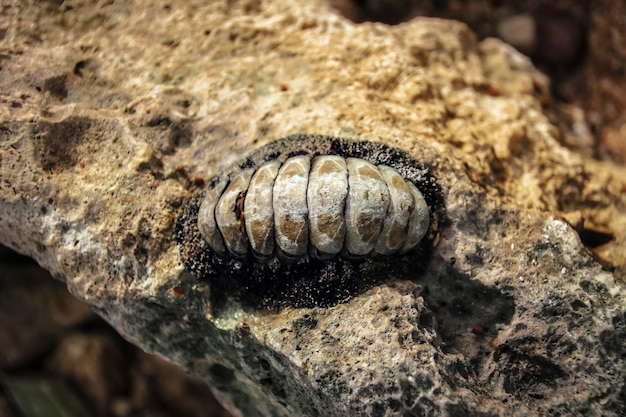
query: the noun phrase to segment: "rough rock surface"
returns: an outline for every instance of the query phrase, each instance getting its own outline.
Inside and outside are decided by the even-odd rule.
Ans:
[[[0,242],[36,259],[133,343],[163,356],[205,379],[228,408],[243,416],[432,415],[593,415],[616,416],[626,414],[626,303],[624,290],[626,231],[626,171],[587,159],[563,147],[544,110],[546,82],[521,55],[494,39],[478,43],[464,25],[449,21],[418,19],[396,27],[348,23],[323,2],[243,1],[172,1],[24,3],[3,6],[0,31]],[[423,276],[390,276],[379,286],[331,308],[264,310],[242,308],[235,298],[217,306],[210,303],[210,286],[193,278],[182,266],[172,229],[182,201],[234,158],[272,140],[298,131],[380,141],[403,149],[433,168],[446,195],[448,220],[428,271]],[[597,235],[615,238],[594,254],[585,247]]]

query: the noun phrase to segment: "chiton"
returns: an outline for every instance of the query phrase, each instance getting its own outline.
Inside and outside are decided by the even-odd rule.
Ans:
[[[241,298],[259,300],[267,304],[279,303],[300,306],[325,306],[346,300],[403,264],[411,276],[426,265],[445,210],[440,189],[430,171],[404,152],[373,142],[300,134],[277,140],[254,151],[244,160],[212,179],[206,189],[193,196],[185,203],[176,227],[177,240],[184,263],[194,274],[213,282],[216,294],[239,290]]]

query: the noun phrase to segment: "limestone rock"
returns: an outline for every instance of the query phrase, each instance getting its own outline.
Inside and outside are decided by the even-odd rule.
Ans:
[[[599,263],[580,239],[594,230],[616,238],[599,252],[604,259],[616,260],[626,238],[626,171],[590,160],[562,146],[543,106],[547,84],[523,56],[494,39],[478,42],[464,24],[420,18],[395,27],[378,24],[353,24],[341,18],[323,1],[289,2],[268,0],[137,2],[24,2],[4,8],[0,23],[0,242],[36,259],[129,340],[150,352],[155,352],[206,380],[229,409],[244,416],[431,415],[625,415],[626,308],[623,263]],[[427,272],[414,277],[410,265],[398,265],[381,284],[342,304],[327,308],[263,310],[244,307],[235,299],[213,300],[209,283],[196,281],[183,267],[172,232],[182,201],[236,157],[274,139],[299,132],[368,139],[403,149],[431,168],[445,192],[448,220]],[[562,219],[579,218],[579,234]]]

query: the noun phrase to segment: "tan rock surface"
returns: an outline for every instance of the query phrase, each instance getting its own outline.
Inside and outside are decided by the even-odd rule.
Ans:
[[[46,2],[5,4],[0,23],[0,242],[36,259],[133,343],[163,356],[205,379],[228,407],[245,415],[540,415],[551,414],[619,415],[624,413],[626,313],[622,248],[626,239],[626,171],[608,164],[591,161],[563,147],[542,106],[547,84],[522,56],[494,39],[479,43],[464,25],[450,21],[418,19],[396,27],[348,23],[323,2],[251,1],[199,2]],[[428,272],[420,277],[410,277],[410,266],[399,266],[384,283],[338,307],[265,311],[242,309],[235,299],[218,306],[211,303],[209,284],[195,281],[182,267],[172,228],[183,200],[234,158],[276,138],[299,131],[379,141],[403,149],[433,169],[445,193],[449,220]],[[561,217],[580,222],[581,231],[601,231],[617,239],[599,253],[612,263],[604,271]]]

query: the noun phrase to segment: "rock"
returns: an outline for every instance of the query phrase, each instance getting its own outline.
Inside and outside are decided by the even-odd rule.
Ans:
[[[548,85],[523,56],[494,38],[479,42],[464,25],[452,21],[419,19],[392,28],[379,24],[353,24],[337,16],[325,2],[232,1],[228,2],[149,2],[81,4],[38,2],[9,7],[0,20],[6,29],[1,49],[0,166],[0,241],[43,265],[130,341],[181,366],[210,384],[221,402],[238,415],[306,416],[369,415],[624,415],[626,311],[622,265],[597,262],[577,232],[560,218],[573,214],[585,220],[584,229],[601,230],[616,239],[600,252],[605,259],[619,260],[626,229],[626,171],[611,165],[592,161],[563,146],[542,105]],[[343,303],[325,308],[258,309],[240,304],[236,297],[215,300],[208,282],[198,282],[183,266],[172,231],[183,201],[234,159],[274,139],[299,132],[368,139],[403,149],[430,168],[444,191],[448,218],[428,269],[419,277],[403,262],[385,272],[383,282]]]
[[[524,13],[524,14],[513,15],[503,19],[498,23],[496,30],[499,37],[504,41],[510,44],[523,53],[529,55],[535,50],[536,44],[536,26],[535,21],[532,15]]]
[[[420,0],[363,0],[359,1],[351,0],[331,0],[330,4],[337,9],[337,11],[354,22],[373,21],[389,24],[397,24],[408,20],[412,17],[431,11],[436,5],[430,4],[432,2]]]
[[[553,71],[562,72],[571,72],[582,63],[587,48],[587,33],[583,20],[566,9],[562,10],[549,4],[535,12],[537,47],[535,51],[534,58],[537,63]]]
[[[610,157],[610,159],[621,165],[626,165],[626,120],[620,120],[615,123],[608,125],[602,135],[601,142],[604,148]]]
[[[103,333],[75,333],[68,336],[59,344],[49,361],[48,367],[52,373],[62,376],[81,389],[83,394],[89,399],[90,404],[94,405],[93,413],[100,416],[108,415],[110,404],[114,398],[127,390],[126,370],[129,365],[124,359],[123,346],[112,337]]]
[[[153,393],[168,410],[176,410],[171,415],[181,415],[191,417],[231,417],[228,413],[219,406],[213,398],[207,386],[203,381],[181,373],[177,367],[154,355],[141,354],[137,357],[142,374],[136,375],[134,385],[142,386],[147,385]],[[140,400],[133,411],[145,411],[145,406]]]
[[[52,348],[55,344],[70,327],[80,325],[97,318],[85,304],[71,296],[63,284],[52,280],[47,272],[40,269],[31,261],[32,265],[23,266],[3,264],[0,282],[0,334],[3,335],[0,345],[0,368],[5,369],[13,369],[37,358]]]
[[[620,135],[621,125],[625,123],[626,95],[621,93],[626,90],[626,80],[623,75],[626,70],[626,25],[621,23],[621,18],[626,12],[626,3],[618,0],[603,0],[592,5],[588,19],[589,23],[588,56],[585,62],[582,77],[586,86],[591,86],[580,100],[581,105],[588,113],[587,119],[594,128],[597,140],[608,149],[599,148],[599,152],[609,152],[605,157],[611,157],[616,163],[624,165],[626,160],[624,153],[624,137]],[[619,138],[619,143],[614,142]]]

